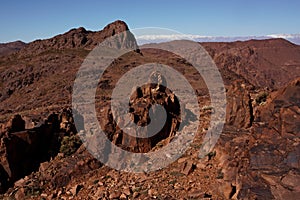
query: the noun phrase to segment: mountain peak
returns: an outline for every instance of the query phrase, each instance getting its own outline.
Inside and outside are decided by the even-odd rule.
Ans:
[[[65,33],[55,36],[49,39],[41,40],[37,40],[33,42],[29,43],[28,48],[24,48],[21,53],[28,54],[38,54],[46,50],[53,49],[60,49],[58,50],[67,49],[74,49],[78,48],[82,49],[91,50],[106,39],[110,37],[123,32],[127,36],[121,38],[118,42],[118,46],[123,47],[131,47],[135,48],[137,45],[136,41],[132,33],[130,33],[127,25],[124,21],[118,20],[111,23],[104,27],[104,29],[99,31],[89,31],[82,27],[74,28],[70,30]]]
[[[104,27],[103,31],[104,29],[104,31],[107,30],[115,30],[115,33],[124,32],[122,31],[127,31],[129,30],[128,26],[124,21],[120,20],[117,20],[113,22]]]

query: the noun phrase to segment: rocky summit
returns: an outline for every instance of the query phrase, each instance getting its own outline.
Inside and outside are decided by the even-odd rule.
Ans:
[[[199,151],[203,144],[204,136],[209,133],[211,117],[219,108],[211,106],[210,94],[203,78],[188,61],[175,54],[155,48],[155,44],[147,45],[140,48],[125,22],[117,21],[108,25],[101,31],[89,31],[83,28],[74,29],[49,39],[33,41],[27,44],[20,42],[0,44],[0,199],[153,199],[298,199],[300,192],[299,182],[300,178],[300,69],[300,47],[283,39],[253,40],[242,42],[220,43],[200,43],[216,63],[224,82],[227,100],[225,125],[215,147],[203,157],[199,157]],[[95,158],[81,139],[87,128],[83,122],[86,120],[82,114],[72,107],[72,95],[74,80],[83,61],[92,50],[109,37],[124,33],[113,41],[109,41],[109,46],[116,49],[135,49],[114,60],[104,72],[97,85],[95,100],[95,107],[98,121],[106,136],[116,147],[135,154],[159,152],[178,137],[179,127],[183,125],[182,134],[194,133],[195,138],[180,158],[165,167],[155,171],[138,173],[114,170]],[[118,108],[128,108],[128,120],[141,127],[146,127],[150,123],[159,124],[163,119],[150,117],[160,111],[160,107],[166,111],[166,122],[161,130],[151,137],[143,138],[126,133],[121,127],[126,127],[121,118],[115,117],[111,104],[113,90],[119,79],[128,71],[146,63],[158,63],[170,66],[182,74],[194,89],[200,109],[199,116],[193,116],[194,107],[189,104],[180,104],[178,95],[168,87],[168,80],[157,70],[152,71],[146,84],[133,89],[127,104]],[[200,125],[192,130],[185,128],[185,125],[198,123]],[[105,149],[113,154],[113,149]],[[100,148],[109,148],[104,145]]]

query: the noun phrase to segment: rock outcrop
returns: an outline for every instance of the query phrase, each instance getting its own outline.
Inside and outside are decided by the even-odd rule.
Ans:
[[[0,167],[1,173],[0,172],[1,179],[0,190],[4,192],[7,187],[20,178],[38,169],[41,162],[46,161],[55,156],[59,152],[60,142],[65,135],[76,134],[77,132],[71,111],[66,109],[59,114],[54,113],[48,116],[48,118],[37,126],[31,129],[25,129],[25,122],[20,115],[14,116],[5,126],[7,131],[2,133],[0,145]]]
[[[300,193],[300,189],[297,184],[300,176],[299,171],[300,166],[299,159],[299,154],[300,150],[299,139],[300,129],[299,125],[300,109],[300,79],[297,79],[278,91],[271,94],[264,105],[260,105],[256,110],[252,127],[243,131],[236,131],[236,126],[231,127],[228,125],[225,129],[219,145],[217,145],[217,156],[220,162],[219,166],[222,170],[224,174],[224,181],[223,185],[228,185],[228,188],[219,187],[224,191],[230,190],[234,191],[230,197],[234,196],[239,199],[297,199]]]
[[[247,87],[245,84],[240,81],[233,81],[232,85],[230,86],[229,87],[226,94],[227,98],[226,124],[230,126],[233,126],[239,129],[243,128],[247,128],[251,127],[254,119],[252,101],[249,91],[250,90],[245,87]]]
[[[174,93],[165,87],[167,82],[158,82],[166,79],[158,72],[153,72],[151,77],[156,80],[152,80],[147,84],[136,89],[130,98],[129,107],[131,122],[134,122],[138,126],[147,126],[150,122],[155,124],[153,125],[158,127],[160,123],[164,123],[164,124],[161,130],[151,137],[141,138],[132,136],[132,132],[130,135],[119,129],[113,119],[112,113],[109,108],[102,114],[106,119],[101,118],[102,123],[101,125],[111,141],[117,145],[128,151],[145,153],[150,151],[158,143],[166,139],[165,144],[167,144],[175,135],[181,122],[180,106],[177,98]],[[166,112],[166,123],[160,118],[161,116],[158,109],[153,108],[156,104],[160,105]],[[152,131],[145,129],[145,135]],[[121,120],[117,119],[120,124]],[[151,120],[150,116],[154,116]],[[120,107],[125,107],[125,105]]]

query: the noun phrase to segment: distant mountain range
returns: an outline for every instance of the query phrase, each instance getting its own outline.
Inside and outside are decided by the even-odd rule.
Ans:
[[[295,44],[300,45],[300,34],[274,34],[263,36],[239,36],[235,37],[213,36],[207,36],[188,34],[173,34],[171,35],[146,35],[138,36],[136,37],[138,44],[143,45],[141,44],[154,43],[166,42],[168,41],[184,39],[192,39],[198,42],[227,42],[242,41],[253,40],[251,39],[259,40],[275,38],[282,38],[287,40]]]
[[[135,36],[138,45],[153,43],[168,42],[168,41],[186,39],[191,39],[198,42],[232,42],[239,41],[256,40],[260,40],[276,38],[280,38],[285,39],[295,44],[300,45],[300,34],[272,34],[264,36],[235,36],[237,37],[231,36],[233,37],[229,36],[228,37],[224,36],[206,36],[191,34],[171,34],[149,35],[135,35],[134,30],[133,33]],[[27,46],[27,43],[25,43],[21,41],[16,41],[14,42],[4,43],[0,43],[0,55],[5,55],[18,51],[23,48]]]

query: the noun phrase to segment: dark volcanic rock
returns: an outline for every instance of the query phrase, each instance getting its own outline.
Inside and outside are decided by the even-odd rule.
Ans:
[[[1,155],[0,153],[1,179],[1,190],[4,191],[7,187],[10,184],[22,177],[38,169],[39,165],[42,161],[49,160],[51,156],[54,156],[58,153],[60,145],[60,140],[61,136],[77,133],[71,111],[66,109],[59,114],[54,113],[48,116],[48,118],[40,125],[31,129],[25,130],[25,122],[20,115],[14,116],[8,123],[7,128],[7,132],[2,134],[0,148]]]
[[[260,105],[257,109],[255,115],[255,120],[250,130],[236,132],[236,130],[227,126],[218,146],[217,154],[220,161],[220,166],[223,170],[224,174],[224,181],[234,186],[236,191],[235,194],[238,199],[247,199],[251,198],[264,199],[297,199],[298,194],[300,194],[300,189],[296,184],[299,177],[300,161],[299,157],[300,149],[299,140],[300,128],[299,124],[300,108],[299,97],[300,91],[300,80],[297,79],[278,91],[270,95],[265,105]],[[282,177],[287,177],[286,181]]]
[[[6,130],[7,131],[11,133],[14,132],[22,131],[25,130],[25,122],[20,115],[15,115],[7,124],[5,128]]]
[[[137,125],[140,126],[147,126],[150,122],[150,115],[155,116],[151,122],[156,126],[163,121],[159,117],[159,110],[155,109],[150,110],[151,107],[156,104],[161,105],[165,109],[167,114],[167,118],[164,126],[158,133],[153,136],[145,138],[134,137],[134,136],[127,134],[121,130],[118,130],[118,128],[113,120],[112,113],[110,109],[106,109],[106,112],[102,115],[108,119],[101,118],[102,124],[101,124],[109,138],[116,144],[129,151],[138,152],[147,152],[151,150],[156,144],[165,139],[168,139],[168,143],[175,134],[179,126],[181,121],[180,114],[180,106],[177,97],[167,88],[162,85],[158,81],[158,84],[148,84],[143,86],[135,91],[132,95],[129,104],[130,119]],[[156,71],[153,76],[159,74],[158,76],[162,76]],[[149,133],[145,133],[146,135]]]

